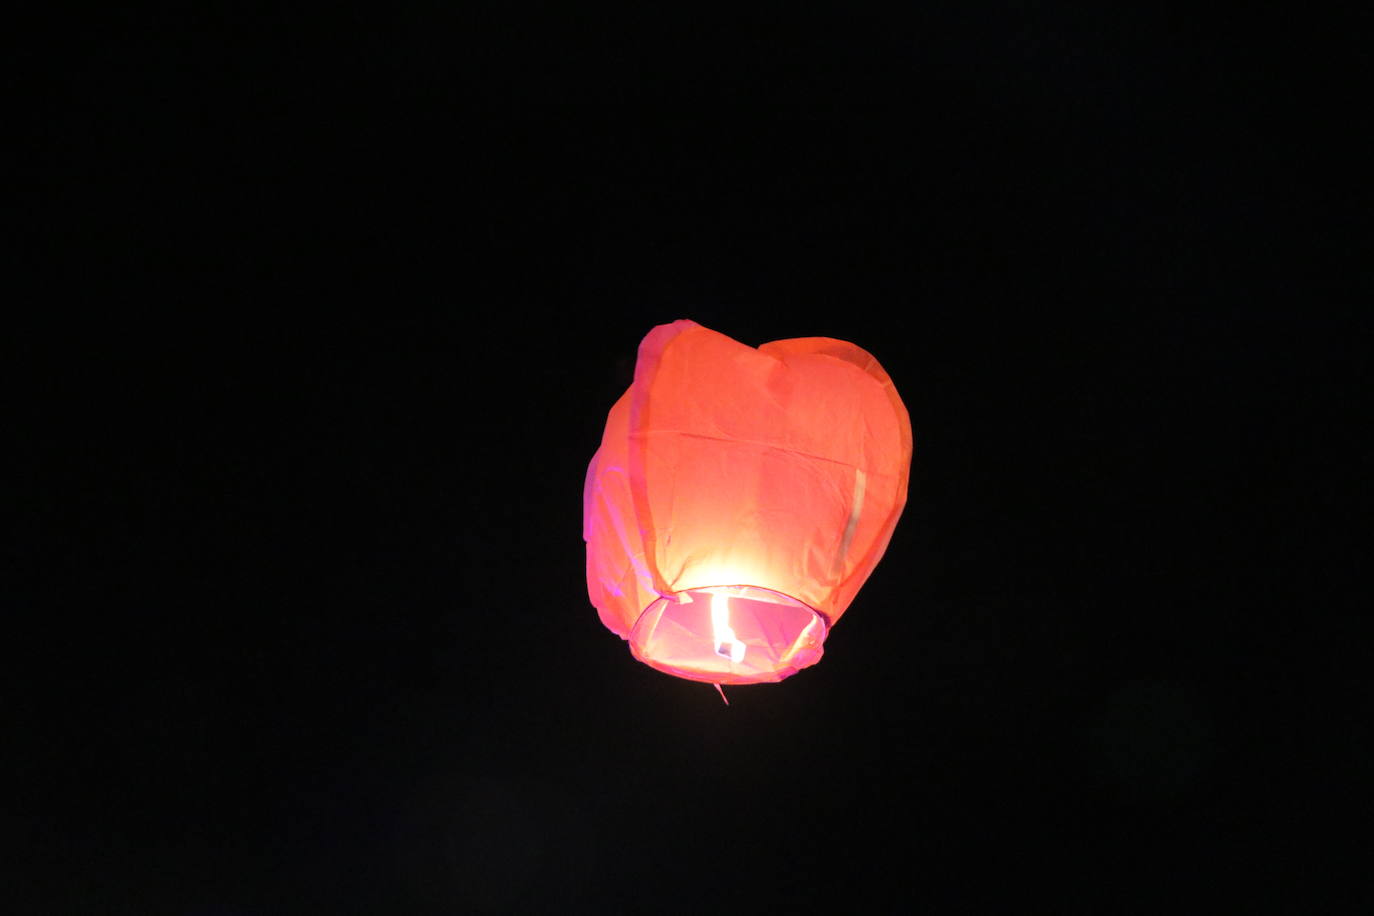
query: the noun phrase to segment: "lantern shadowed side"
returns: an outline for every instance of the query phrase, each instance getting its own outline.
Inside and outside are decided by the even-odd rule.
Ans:
[[[688,320],[655,327],[641,343],[632,386],[610,411],[602,443],[589,468],[583,497],[589,595],[606,626],[629,641],[636,658],[669,674],[714,683],[776,682],[819,660],[829,627],[843,614],[884,553],[906,498],[912,440],[908,414],[888,376],[872,356],[853,344],[824,337],[781,340],[754,349]]]

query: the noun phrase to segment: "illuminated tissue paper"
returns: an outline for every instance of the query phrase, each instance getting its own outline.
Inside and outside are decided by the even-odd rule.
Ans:
[[[635,658],[667,674],[717,685],[777,682],[820,660],[826,637],[879,562],[906,501],[912,445],[909,416],[889,377],[870,354],[853,344],[829,338],[788,338],[752,348],[689,320],[654,327],[640,344],[633,384],[611,409],[599,449],[589,465],[584,494],[584,527],[589,595],[605,626],[628,641]]]

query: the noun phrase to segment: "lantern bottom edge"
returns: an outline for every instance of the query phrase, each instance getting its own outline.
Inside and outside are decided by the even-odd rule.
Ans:
[[[762,587],[746,585],[721,585],[690,588],[658,598],[643,611],[627,638],[635,658],[660,671],[684,679],[719,684],[775,683],[820,660],[829,627],[824,617],[808,605],[788,595]]]

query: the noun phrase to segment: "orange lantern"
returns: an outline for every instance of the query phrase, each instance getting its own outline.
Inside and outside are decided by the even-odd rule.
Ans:
[[[640,344],[633,384],[611,409],[600,447],[590,464],[583,498],[589,596],[605,625],[628,641],[635,658],[667,674],[718,685],[777,682],[819,661],[829,629],[843,614],[884,553],[906,499],[912,444],[909,416],[889,377],[871,355],[851,343],[828,338],[781,339],[754,349],[685,319],[653,328]]]

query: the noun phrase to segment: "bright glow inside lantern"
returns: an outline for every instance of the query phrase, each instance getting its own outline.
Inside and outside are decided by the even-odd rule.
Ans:
[[[738,640],[734,631],[729,622],[729,595],[714,590],[711,595],[711,612],[713,639],[716,654],[729,659],[736,663],[742,661],[745,651],[745,644]]]
[[[726,684],[741,684],[780,679],[820,660],[827,627],[816,611],[785,595],[753,586],[713,586],[688,590],[655,600],[636,622],[628,639],[635,656],[653,668],[687,679]]]
[[[687,320],[654,328],[641,344],[633,385],[610,411],[600,449],[588,469],[583,508],[589,594],[605,625],[627,640],[635,657],[663,673],[718,684],[777,682],[820,660],[827,635],[881,558],[905,502],[912,438],[907,413],[888,376],[872,356],[853,344],[829,338],[781,339],[754,349]]]

